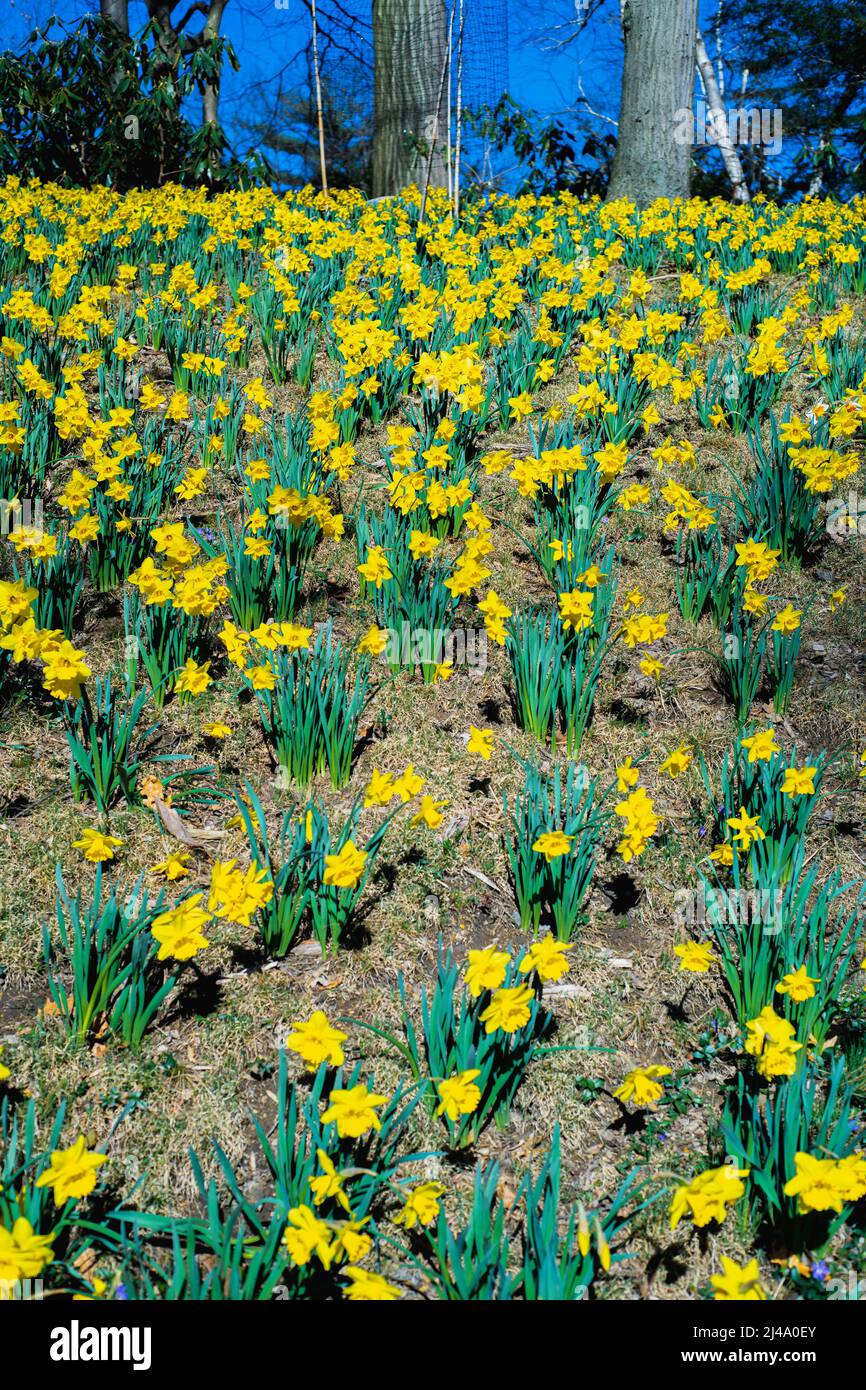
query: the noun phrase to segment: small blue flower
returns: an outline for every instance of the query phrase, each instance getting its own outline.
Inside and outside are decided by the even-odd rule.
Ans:
[[[817,1281],[822,1282],[826,1280],[829,1275],[830,1271],[829,1265],[823,1260],[818,1260],[812,1264],[811,1275]]]

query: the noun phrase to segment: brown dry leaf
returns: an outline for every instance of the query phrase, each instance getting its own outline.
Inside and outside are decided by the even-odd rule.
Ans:
[[[500,1177],[497,1187],[497,1192],[505,1208],[506,1213],[510,1211],[516,1200],[516,1194],[513,1188],[509,1182],[505,1177]]]
[[[463,834],[468,827],[469,823],[469,816],[465,814],[457,814],[450,818],[440,833],[438,838],[444,842],[454,838],[458,835]]]
[[[97,1263],[98,1259],[96,1252],[90,1247],[86,1247],[73,1262],[73,1267],[85,1276],[94,1268]]]
[[[545,1141],[543,1136],[531,1134],[519,1142],[512,1151],[513,1158],[525,1164],[530,1164],[540,1155],[545,1148]]]
[[[503,886],[497,883],[488,876],[470,865],[463,865],[463,872],[490,888],[498,892],[504,891]],[[461,853],[463,846],[458,846],[458,853]]]
[[[225,831],[207,828],[201,828],[187,825],[178,813],[160,799],[155,799],[153,804],[165,829],[182,843],[192,848],[204,848],[219,841],[224,838]]]
[[[61,1012],[59,1007],[52,998],[48,998],[39,1012],[43,1018],[50,1018],[61,1017]],[[72,995],[67,995],[67,1010],[70,1015],[74,1012],[74,1001]]]
[[[171,794],[166,795],[162,781],[151,775],[140,778],[138,786],[139,792],[145,805],[152,809],[157,801],[163,801],[166,806],[171,806]]]
[[[300,943],[291,949],[289,953],[290,958],[295,958],[300,959],[310,957],[314,957],[317,961],[321,961],[322,957],[321,947],[317,941],[307,941]]]
[[[544,984],[542,991],[543,999],[562,998],[580,998],[584,999],[592,997],[590,990],[578,983],[565,983],[559,984]]]

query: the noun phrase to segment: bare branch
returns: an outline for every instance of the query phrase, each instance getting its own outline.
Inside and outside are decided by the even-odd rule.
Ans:
[[[612,126],[614,130],[618,129],[618,122],[605,114],[597,111],[593,108],[585,94],[583,86],[583,78],[578,74],[577,84],[580,102],[584,107],[594,118],[607,123]]]
[[[605,5],[605,0],[587,0],[586,6],[577,13],[575,18],[552,26],[549,33],[557,36],[542,41],[540,45],[543,52],[556,52],[568,47],[576,41],[584,31],[593,17]]]

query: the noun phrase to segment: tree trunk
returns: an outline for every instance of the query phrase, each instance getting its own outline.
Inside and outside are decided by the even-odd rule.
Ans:
[[[217,37],[228,0],[196,0],[176,24],[172,19],[172,12],[177,6],[178,0],[146,0],[149,17],[156,27],[155,46],[158,57],[156,68],[158,76],[170,79],[175,76],[183,58],[196,52],[209,41]],[[202,96],[202,125],[214,125],[218,124],[219,74],[211,81],[204,80],[200,85]],[[191,15],[201,9],[205,9],[206,16],[204,26],[199,33],[188,35],[183,30]],[[113,0],[101,0],[102,4]]]
[[[625,48],[618,139],[607,198],[630,198],[639,206],[646,206],[657,198],[688,197],[693,127],[684,132],[686,117],[692,118],[694,101],[697,0],[622,0],[621,13]]]
[[[171,11],[174,7],[172,0],[146,0],[149,19],[155,26],[155,35],[154,44],[157,57],[155,68],[158,77],[164,78],[176,73],[181,54],[181,40],[171,23]]]
[[[129,37],[128,0],[100,0],[100,14],[103,19],[111,22],[124,36]]]
[[[100,15],[103,21],[115,28],[122,39],[129,40],[128,0],[100,0]],[[114,65],[110,80],[112,92],[117,95],[123,80],[123,65],[118,61]]]
[[[212,82],[206,82],[202,90],[203,124],[217,125],[218,121],[219,81],[218,77]],[[211,0],[206,21],[202,33],[203,40],[207,41],[218,37],[224,10],[228,0]]]
[[[373,196],[398,193],[409,184],[423,185],[432,146],[435,142],[429,181],[431,187],[447,187],[447,171],[442,151],[446,135],[443,128],[444,90],[442,76],[447,60],[447,28],[445,0],[373,0],[374,68],[374,107]]]

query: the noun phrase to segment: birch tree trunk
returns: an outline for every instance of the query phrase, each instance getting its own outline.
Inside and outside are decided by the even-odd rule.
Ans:
[[[607,198],[627,197],[644,207],[657,198],[688,198],[692,142],[683,137],[684,113],[693,113],[694,99],[697,0],[621,0],[621,15],[625,48],[618,139]]]
[[[372,12],[374,43],[374,109],[373,196],[398,193],[409,184],[424,185],[432,143],[437,141],[430,167],[430,187],[447,187],[447,171],[442,152],[445,144],[443,71],[447,62],[448,41],[445,0],[373,0]]]
[[[742,204],[750,201],[749,190],[738,154],[729,132],[727,117],[718,82],[700,30],[696,33],[696,61],[706,97],[714,139],[720,151],[724,166],[732,186],[733,200]]]
[[[823,184],[823,172],[819,165],[810,180],[807,192],[807,197],[818,197],[821,191]],[[823,136],[819,138],[818,150],[819,154],[823,151],[825,144]]]

